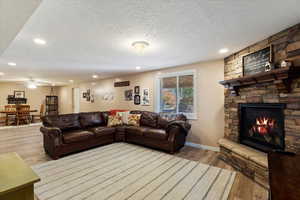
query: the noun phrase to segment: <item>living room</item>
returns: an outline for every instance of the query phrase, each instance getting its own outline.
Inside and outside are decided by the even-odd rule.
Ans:
[[[300,160],[300,27],[299,2],[294,0],[249,2],[197,1],[159,1],[121,2],[70,0],[31,0],[26,3],[4,0],[0,7],[1,17],[6,20],[1,22],[0,71],[0,199],[39,199],[202,199],[299,199],[300,169],[297,164]]]

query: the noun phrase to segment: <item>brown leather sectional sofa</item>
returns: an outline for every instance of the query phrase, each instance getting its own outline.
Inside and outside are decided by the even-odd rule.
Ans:
[[[107,123],[109,112],[94,112],[74,114],[69,114],[54,116],[46,116],[42,118],[43,126],[40,130],[43,134],[44,146],[45,151],[51,158],[56,159],[64,155],[90,148],[116,142],[126,142],[133,143],[173,153],[177,151],[184,146],[186,136],[191,127],[184,115],[172,115],[167,117],[156,113],[144,111],[131,111],[131,113],[137,113],[141,114],[140,127],[130,126],[107,127]]]

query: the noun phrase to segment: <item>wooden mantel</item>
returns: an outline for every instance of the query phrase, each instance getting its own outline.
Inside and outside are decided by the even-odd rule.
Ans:
[[[278,86],[283,84],[286,88],[286,89],[289,93],[291,89],[291,84],[293,79],[300,77],[300,67],[293,66],[295,67],[288,67],[276,69],[266,72],[259,73],[257,74],[244,76],[239,78],[236,78],[228,80],[220,81],[219,83],[223,85],[231,91],[231,95],[235,95],[235,96],[239,95],[239,88],[241,87],[250,86],[259,83],[264,83],[269,82]]]

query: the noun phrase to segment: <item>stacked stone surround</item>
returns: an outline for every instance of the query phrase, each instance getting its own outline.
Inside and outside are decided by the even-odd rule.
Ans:
[[[300,153],[300,78],[293,80],[290,93],[283,85],[276,85],[272,83],[262,83],[241,87],[238,96],[232,96],[229,90],[225,89],[225,126],[224,137],[226,138],[219,141],[220,147],[220,158],[233,166],[233,167],[263,186],[268,188],[268,174],[267,155],[264,153],[243,145],[239,144],[239,103],[286,103],[286,109],[284,110],[285,118],[285,150],[293,152]],[[248,47],[224,59],[225,66],[224,73],[225,80],[242,77],[243,71],[242,60],[243,56],[271,45],[273,49],[273,61],[278,68],[281,61],[288,58],[288,52],[291,48],[295,49],[299,49],[300,56],[300,23],[288,29],[278,33],[266,39]],[[293,60],[293,64],[300,67],[300,59]]]
[[[231,96],[229,90],[225,89],[225,138],[238,143],[239,135],[239,122],[238,103],[286,103],[285,116],[285,139],[286,151],[300,152],[300,78],[293,80],[291,92],[287,92],[284,86],[277,86],[271,83],[262,83],[240,88],[238,96]],[[276,66],[279,66],[281,61],[287,59],[287,49],[291,46],[299,45],[299,51],[300,49],[300,24],[299,24],[292,27],[244,49],[226,58],[225,59],[225,67],[224,74],[225,80],[241,77],[242,75],[242,59],[244,55],[254,52],[269,45],[273,45],[273,59]],[[300,60],[296,60],[293,64],[300,67]]]

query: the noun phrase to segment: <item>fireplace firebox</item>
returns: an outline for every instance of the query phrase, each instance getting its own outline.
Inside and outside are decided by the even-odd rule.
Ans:
[[[274,150],[284,150],[285,146],[285,142],[284,137],[285,136],[284,129],[284,112],[285,104],[275,103],[277,104],[269,103],[251,103],[249,104],[239,104],[240,120],[240,132],[239,139],[241,144],[244,144],[262,151],[266,152]]]

